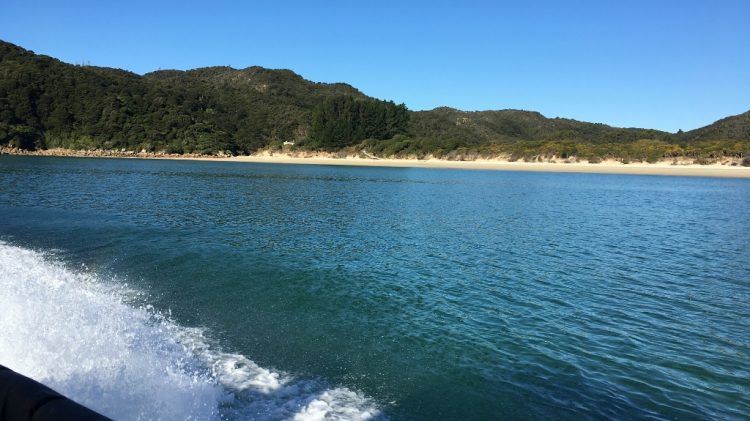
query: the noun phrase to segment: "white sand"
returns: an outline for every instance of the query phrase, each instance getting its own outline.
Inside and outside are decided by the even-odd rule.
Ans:
[[[673,165],[671,161],[651,164],[645,163],[637,163],[625,164],[615,161],[606,161],[596,164],[592,164],[584,162],[576,163],[556,163],[540,162],[530,163],[517,161],[513,162],[504,160],[451,161],[435,159],[422,160],[410,159],[366,159],[354,157],[341,158],[321,157],[294,157],[286,155],[273,154],[275,155],[243,156],[224,158],[198,158],[196,159],[216,160],[238,162],[329,165],[397,167],[430,168],[451,168],[489,170],[585,173],[632,174],[655,175],[728,177],[743,178],[750,178],[750,167],[746,167],[716,164],[707,165],[689,164],[681,164]]]
[[[4,150],[0,152],[25,155],[66,156],[107,157],[120,157],[151,159],[203,160],[210,161],[294,164],[393,167],[430,168],[448,168],[511,171],[527,171],[550,172],[628,174],[677,176],[729,177],[738,178],[750,178],[750,167],[733,166],[728,163],[729,159],[724,160],[725,164],[716,164],[704,165],[694,164],[690,161],[682,161],[675,164],[671,161],[662,161],[654,164],[644,163],[623,164],[618,161],[610,160],[595,164],[584,162],[512,162],[500,158],[492,159],[480,159],[473,161],[453,161],[437,159],[371,159],[351,156],[343,158],[339,158],[323,153],[290,154],[286,153],[271,153],[267,152],[251,156],[219,157],[152,154],[144,154],[131,152],[91,151],[76,151],[59,149],[30,152],[20,152],[13,150]]]

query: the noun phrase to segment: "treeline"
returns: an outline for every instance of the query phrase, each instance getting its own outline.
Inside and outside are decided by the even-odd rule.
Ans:
[[[312,120],[312,110],[327,98],[342,96],[367,98],[358,91],[346,84],[323,84],[310,82],[288,70],[271,70],[255,67],[239,70],[226,67],[205,68],[188,71],[159,71],[142,76],[116,69],[69,65],[48,57],[35,54],[0,40],[0,145],[26,149],[47,148],[126,150],[154,152],[213,154],[217,153],[246,154],[286,141],[301,141],[307,137]]]
[[[636,162],[654,163],[660,160],[680,158],[692,159],[699,163],[710,163],[719,161],[725,158],[734,159],[743,159],[743,165],[750,166],[750,141],[726,140],[708,140],[678,143],[670,143],[662,140],[648,139],[622,143],[592,143],[568,141],[517,141],[501,143],[466,145],[450,141],[444,141],[428,138],[414,138],[400,135],[388,140],[379,142],[365,141],[362,146],[377,156],[422,159],[430,157],[454,160],[470,160],[503,156],[515,161],[584,160],[590,162],[598,162],[608,159],[618,160],[625,163]]]
[[[404,106],[367,97],[349,85],[313,83],[288,70],[272,70],[255,67],[238,70],[227,67],[214,67],[183,71],[169,70],[140,75],[117,69],[70,65],[0,41],[0,145],[32,150],[54,148],[205,154],[250,154],[263,149],[282,149],[284,141],[294,142],[292,149],[366,151],[379,156],[440,157],[450,159],[505,155],[525,160],[576,157],[583,159],[614,159],[651,161],[670,157],[707,158],[746,156],[750,150],[750,112],[726,118],[706,127],[686,132],[670,133],[651,129],[621,128],[560,118],[547,118],[539,113],[519,110],[465,112],[444,107],[429,111],[411,112]]]
[[[303,143],[304,148],[331,151],[356,144],[366,139],[382,140],[391,139],[396,135],[406,133],[408,129],[409,117],[408,111],[404,104],[397,105],[390,101],[383,101],[367,99],[356,99],[350,96],[341,96],[330,98],[325,100],[314,109],[312,115],[312,124],[309,135],[309,141]]]

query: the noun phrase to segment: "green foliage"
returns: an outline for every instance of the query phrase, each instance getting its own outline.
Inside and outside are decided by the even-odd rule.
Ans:
[[[350,96],[337,96],[325,100],[314,108],[312,115],[312,124],[309,136],[308,148],[328,150],[335,150],[358,143],[365,139],[389,139],[406,131],[409,119],[408,111],[403,104],[399,105],[390,102],[367,99],[356,99]]]
[[[8,146],[14,148],[29,150],[34,150],[42,148],[44,144],[43,138],[40,132],[32,127],[20,124],[12,125],[0,121],[0,146]]]
[[[694,158],[702,157],[709,158],[718,158],[723,157],[740,158],[744,156],[743,151],[750,150],[750,141],[723,140],[725,141],[700,141],[683,145],[650,139],[642,139],[634,142],[618,143],[595,143],[568,141],[509,141],[502,143],[481,143],[468,146],[452,140],[397,136],[392,139],[382,141],[368,140],[362,143],[362,147],[378,156],[411,157],[421,158],[429,156],[440,158],[461,160],[476,157],[487,157],[506,156],[513,160],[523,160],[528,162],[555,157],[565,159],[574,157],[592,162],[600,162],[605,159],[624,160],[628,162],[655,162],[659,160],[679,157]]]
[[[550,119],[536,112],[512,110],[465,112],[448,108],[440,108],[430,111],[413,113],[410,131],[415,137],[434,138],[453,141],[469,146],[494,143],[509,143],[519,141],[567,141],[579,143],[622,143],[633,142],[641,139],[654,139],[668,142],[673,140],[672,134],[655,130],[614,128],[607,125],[582,122],[568,119],[554,118]]]
[[[187,71],[159,71],[142,76],[116,69],[69,65],[48,57],[37,55],[0,40],[0,144],[27,149],[46,147],[78,149],[119,149],[211,154],[220,152],[251,153],[276,141],[305,139],[311,123],[312,110],[327,98],[344,95],[365,99],[364,95],[346,84],[320,84],[307,81],[289,70],[271,70],[255,67],[239,70],[223,67],[206,68]]]
[[[715,159],[722,157],[742,158],[750,148],[750,112],[724,119],[700,129],[673,134],[655,130],[614,127],[559,118],[547,118],[536,112],[513,110],[466,112],[445,108],[410,113],[405,106],[369,98],[347,84],[314,84],[287,70],[271,70],[255,67],[238,70],[227,67],[213,67],[184,71],[169,70],[150,73],[143,76],[117,69],[70,65],[0,41],[0,145],[30,150],[44,148],[140,150],[206,154],[223,153],[248,154],[263,148],[279,147],[286,140],[296,141],[295,148],[334,151],[360,147],[377,156],[459,159],[504,155],[516,160],[534,161],[553,157],[586,159],[591,162],[609,159],[652,162],[665,158],[681,157]]]

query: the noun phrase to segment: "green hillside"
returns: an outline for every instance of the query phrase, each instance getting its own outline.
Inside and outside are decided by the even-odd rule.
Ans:
[[[725,119],[696,130],[675,134],[650,129],[622,128],[561,118],[547,118],[536,112],[513,110],[466,112],[444,107],[428,111],[410,112],[404,106],[368,97],[348,84],[313,83],[288,70],[272,70],[256,67],[237,70],[229,67],[211,67],[186,71],[166,70],[140,75],[118,69],[73,65],[0,41],[0,145],[32,150],[50,148],[121,150],[157,152],[214,154],[218,153],[249,154],[259,150],[280,148],[283,141],[294,141],[296,149],[321,150],[366,150],[377,155],[423,157],[429,155],[453,159],[464,159],[503,154],[526,160],[544,157],[618,158],[649,161],[672,156],[705,157],[740,156],[750,149],[750,112]]]
[[[349,85],[313,83],[288,70],[271,70],[255,67],[239,70],[226,67],[215,67],[184,71],[158,71],[141,76],[121,70],[88,66],[73,66],[45,56],[37,55],[8,43],[0,42],[0,145],[12,145],[27,149],[42,148],[160,150],[175,153],[211,153],[227,151],[234,153],[250,153],[278,142],[306,140],[312,123],[313,111],[327,99],[339,97],[353,98],[373,108],[385,110],[397,108],[393,103],[370,99]]]
[[[560,118],[547,118],[537,112],[513,110],[467,112],[444,107],[428,111],[412,112],[409,138],[400,137],[386,141],[372,142],[368,145],[373,152],[385,155],[418,156],[430,155],[452,159],[474,159],[481,156],[509,155],[514,158],[526,160],[557,157],[565,159],[571,157],[593,160],[607,158],[642,161],[655,161],[660,159],[678,157],[706,158],[739,157],[746,155],[750,148],[750,128],[749,113],[727,118],[706,127],[685,133],[674,134],[657,130],[637,128],[618,128],[605,125]]]
[[[723,139],[750,140],[750,111],[742,114],[721,119],[710,125],[680,134],[678,137],[680,140],[689,142],[710,140]]]

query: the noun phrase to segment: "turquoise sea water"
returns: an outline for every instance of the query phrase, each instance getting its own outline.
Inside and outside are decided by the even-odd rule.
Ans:
[[[750,408],[750,180],[700,178],[314,166],[145,160],[0,157],[0,342],[0,363],[44,381],[100,411],[119,418],[212,419],[368,419],[748,419]]]

